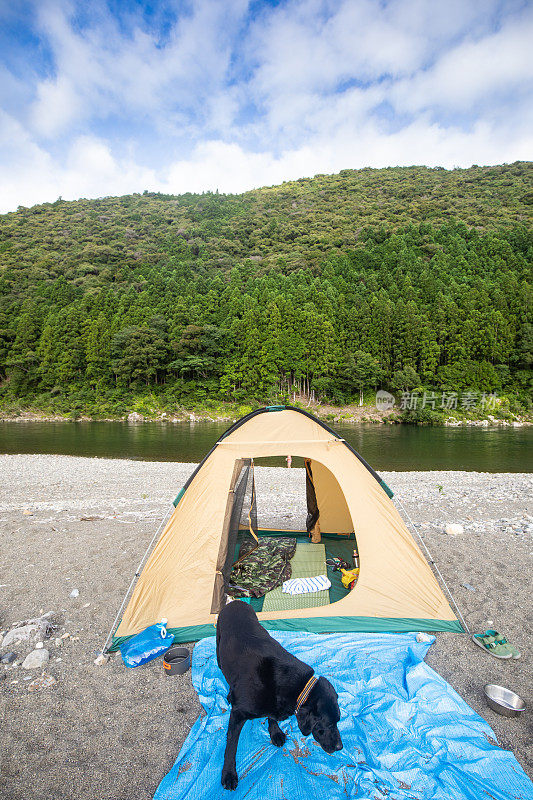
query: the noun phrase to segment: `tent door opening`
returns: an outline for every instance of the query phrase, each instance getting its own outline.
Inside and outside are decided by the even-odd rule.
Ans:
[[[256,611],[285,610],[316,607],[336,602],[346,595],[355,584],[356,576],[351,586],[342,584],[343,574],[339,569],[339,562],[349,570],[358,565],[357,544],[351,521],[343,512],[341,500],[346,504],[339,485],[328,470],[316,461],[297,459],[305,469],[292,469],[290,475],[291,489],[295,496],[295,505],[272,514],[265,474],[255,472],[254,459],[236,460],[228,495],[212,603],[212,613],[217,613],[229,599],[244,599],[252,605]],[[327,586],[321,590],[293,596],[282,592],[282,583],[292,577],[314,579],[322,575]],[[345,526],[345,531],[322,531],[320,526],[321,514],[313,477],[313,469],[327,484],[324,491],[319,485],[318,494],[324,496],[326,511],[328,507],[328,495],[332,493],[336,516],[331,514],[332,504],[326,517],[326,523]],[[300,529],[285,528],[285,518],[300,524]],[[264,527],[258,523],[258,503],[261,515],[268,521]],[[259,479],[259,493],[256,488],[256,473]]]

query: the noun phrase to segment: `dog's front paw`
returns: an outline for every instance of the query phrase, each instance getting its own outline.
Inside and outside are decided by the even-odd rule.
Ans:
[[[223,787],[228,790],[232,791],[236,789],[238,784],[238,777],[237,773],[235,769],[228,769],[224,768],[222,772],[221,781]]]
[[[277,747],[281,747],[285,744],[286,740],[286,734],[279,728],[271,733],[271,738],[272,744]]]

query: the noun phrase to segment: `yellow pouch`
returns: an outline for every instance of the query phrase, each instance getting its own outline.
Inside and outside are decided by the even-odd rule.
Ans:
[[[359,568],[355,568],[351,570],[346,570],[341,568],[342,576],[342,583],[345,588],[349,588],[350,584],[358,578],[359,572]]]

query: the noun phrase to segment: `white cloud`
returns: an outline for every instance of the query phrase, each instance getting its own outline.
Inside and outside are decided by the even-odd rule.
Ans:
[[[506,0],[504,14],[499,0],[446,0],[389,0],[294,0],[264,9],[253,21],[247,16],[248,0],[195,0],[163,37],[133,14],[120,26],[104,4],[86,5],[89,23],[80,28],[75,5],[63,0],[42,0],[36,7],[38,30],[52,53],[54,70],[39,77],[7,74],[0,127],[0,211],[45,201],[121,194],[147,189],[168,192],[215,190],[233,192],[349,167],[423,164],[449,167],[528,159],[532,154],[533,105],[526,98],[533,67],[528,50],[533,30],[531,8],[518,0]]]
[[[145,189],[169,193],[198,192],[209,190],[231,193],[321,173],[331,173],[350,167],[426,164],[430,166],[469,166],[473,163],[489,164],[527,159],[533,145],[533,137],[523,133],[512,139],[481,122],[470,132],[445,128],[422,118],[393,134],[384,134],[372,123],[366,124],[355,138],[349,130],[339,129],[334,136],[316,137],[299,147],[283,151],[277,156],[270,151],[250,152],[238,144],[215,140],[198,144],[189,158],[170,162],[165,169],[157,172],[127,157],[115,157],[106,143],[93,137],[79,137],[73,142],[64,165],[52,159],[45,151],[34,144],[12,120],[8,120],[0,139],[0,147],[7,140],[19,142],[12,150],[13,160],[3,171],[0,195],[0,211],[13,210],[16,206],[54,200],[59,196],[68,199],[126,194]]]
[[[501,92],[521,92],[527,85],[533,66],[528,49],[533,34],[530,11],[517,1],[508,0],[506,22],[496,34],[493,29],[499,16],[497,0],[487,0],[482,9],[474,0],[450,0],[442,3],[423,0],[394,0],[386,4],[377,4],[371,0],[350,0],[333,4],[331,13],[318,13],[317,6],[324,12],[324,4],[310,0],[281,7],[265,21],[260,20],[252,31],[248,45],[250,53],[256,53],[257,66],[247,87],[266,114],[250,130],[258,137],[267,130],[272,141],[281,137],[293,144],[304,136],[342,124],[351,128],[355,136],[380,104],[386,103],[395,110],[398,121],[407,126],[417,112],[433,110],[439,113],[471,112],[473,104],[480,104],[494,94],[501,94],[492,107],[479,109],[478,119],[466,120],[466,127],[486,116],[494,120],[502,106]],[[510,107],[521,108],[525,103],[510,97],[503,115],[508,120]]]
[[[70,123],[78,118],[83,112],[84,105],[81,97],[71,80],[64,76],[60,76],[56,79],[43,81],[37,86],[37,99],[32,110],[32,115],[35,128],[45,137],[51,137],[56,133],[67,128]]]
[[[134,19],[132,29],[125,34],[108,11],[97,5],[91,26],[81,31],[75,27],[73,20],[75,7],[51,0],[38,5],[39,26],[52,49],[56,66],[56,75],[37,84],[37,96],[30,113],[35,134],[48,137],[60,134],[73,122],[116,115],[135,114],[139,117],[172,111],[177,105],[201,113],[207,98],[224,83],[231,55],[230,39],[247,7],[247,0],[228,0],[222,4],[214,0],[200,0],[192,4],[192,14],[181,16],[164,45],[160,43],[157,34],[146,32]]]
[[[490,126],[481,123],[468,133],[455,129],[443,128],[426,120],[420,120],[396,133],[388,135],[379,132],[375,125],[369,124],[362,129],[359,136],[355,138],[348,132],[339,131],[336,136],[313,140],[299,148],[285,151],[276,157],[271,152],[249,153],[238,145],[215,141],[200,145],[190,159],[174,163],[166,179],[157,181],[157,189],[168,192],[200,191],[218,189],[224,192],[239,192],[259,186],[271,185],[316,174],[337,172],[344,168],[357,168],[372,165],[376,167],[421,164],[451,168],[455,166],[470,166],[474,163],[490,164],[525,159],[533,144],[533,136],[517,138],[513,143],[498,135]],[[506,158],[501,158],[502,152],[506,153]]]
[[[533,60],[531,56],[531,43],[533,39],[533,12],[527,17],[475,42],[466,41],[443,55],[431,69],[420,73],[392,88],[392,94],[398,109],[414,111],[422,108],[447,109],[464,111],[494,95],[509,93],[512,102],[512,93],[520,92],[523,88],[530,89],[533,78]]]
[[[330,4],[304,0],[304,2],[281,5],[266,21],[262,20],[253,28],[248,52],[260,52],[260,59],[253,83],[254,90],[274,102],[277,95],[299,91],[321,91],[334,89],[339,82],[355,78],[362,83],[385,77],[395,79],[410,75],[432,62],[442,48],[458,37],[486,33],[489,19],[497,4],[494,0],[485,0],[482,11],[474,0],[449,0],[445,3],[425,0],[392,0],[386,4],[368,0],[347,0]]]
[[[54,158],[43,148],[36,144],[17,121],[5,114],[0,114],[0,148],[5,158],[0,177],[0,212],[12,211],[19,205],[31,205],[55,200],[60,196],[69,199],[131,193],[155,184],[157,180],[154,172],[128,158],[116,159],[106,144],[94,137],[88,136],[79,137],[73,141],[68,151],[66,160]]]

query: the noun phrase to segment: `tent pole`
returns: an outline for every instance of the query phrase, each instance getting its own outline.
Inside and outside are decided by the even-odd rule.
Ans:
[[[462,614],[454,597],[430,552],[425,542],[417,530],[415,525],[409,514],[403,505],[400,498],[396,494],[396,499],[403,512],[407,518],[410,524],[412,529],[416,534],[420,541],[426,553],[430,563],[434,567],[436,572],[448,594],[451,600],[465,632],[471,637],[472,634]]]
[[[172,505],[161,522],[159,527],[156,531],[149,544],[136,570],[120,606],[105,642],[104,646],[98,655],[97,662],[103,655],[105,658],[106,650],[112,637],[127,599],[136,581],[140,575],[141,570],[148,555],[152,547],[164,524],[165,524],[174,508],[173,503]]]

